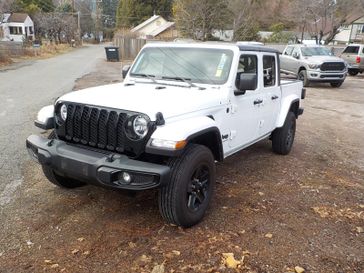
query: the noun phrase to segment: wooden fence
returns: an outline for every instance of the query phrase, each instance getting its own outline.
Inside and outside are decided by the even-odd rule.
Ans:
[[[9,56],[22,56],[24,53],[24,49],[23,44],[22,42],[4,41],[0,41],[0,54],[6,55]]]
[[[142,39],[133,38],[125,37],[115,37],[113,42],[115,47],[119,47],[119,52],[121,60],[133,60],[137,55],[142,48],[146,43],[146,40]]]

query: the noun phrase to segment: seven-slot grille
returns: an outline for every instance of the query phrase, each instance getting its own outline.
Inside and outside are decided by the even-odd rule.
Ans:
[[[343,71],[345,68],[345,64],[342,62],[326,62],[321,65],[321,71]]]
[[[94,107],[75,104],[67,104],[67,118],[64,127],[64,136],[66,140],[102,149],[106,149],[111,151],[124,152],[126,138],[124,130],[124,123],[128,117],[128,114],[124,112],[118,112],[114,110],[101,109]]]

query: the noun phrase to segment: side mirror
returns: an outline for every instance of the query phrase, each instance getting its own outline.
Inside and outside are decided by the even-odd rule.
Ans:
[[[294,51],[293,56],[294,58],[299,59],[300,55],[299,57],[299,53],[295,52]]]
[[[125,79],[129,71],[131,66],[129,65],[125,65],[122,69],[122,73],[123,79]]]
[[[241,73],[240,76],[238,74],[238,78],[236,82],[236,87],[239,89],[234,92],[235,95],[242,95],[246,93],[246,90],[255,90],[257,87],[257,74],[249,73]]]

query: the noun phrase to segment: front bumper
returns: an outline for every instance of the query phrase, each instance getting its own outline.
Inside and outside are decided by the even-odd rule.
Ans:
[[[51,140],[35,135],[30,135],[26,141],[26,146],[32,158],[41,164],[49,166],[56,171],[59,175],[76,179],[91,184],[121,189],[136,190],[142,190],[160,187],[168,183],[170,175],[170,168],[167,166],[130,159],[127,156],[113,153],[105,153],[76,146],[70,145],[63,141],[55,139]],[[130,182],[126,182],[121,178],[124,172],[130,174],[132,178]]]
[[[308,70],[307,73],[307,77],[309,81],[324,82],[343,81],[344,81],[347,75],[347,71],[327,72],[326,72],[319,70]]]

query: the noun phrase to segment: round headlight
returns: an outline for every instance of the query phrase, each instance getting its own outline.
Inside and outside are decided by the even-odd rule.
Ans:
[[[64,104],[63,104],[60,109],[60,116],[63,122],[64,121],[67,119],[67,106]]]
[[[141,138],[144,138],[148,132],[148,122],[146,118],[140,115],[136,117],[133,122],[133,129],[136,134],[137,135]]]
[[[147,135],[149,128],[148,129],[149,124],[149,120],[150,121],[148,117],[143,115],[136,115],[129,117],[129,118],[126,123],[125,130],[125,132],[128,138],[132,140],[138,140],[142,139]]]

